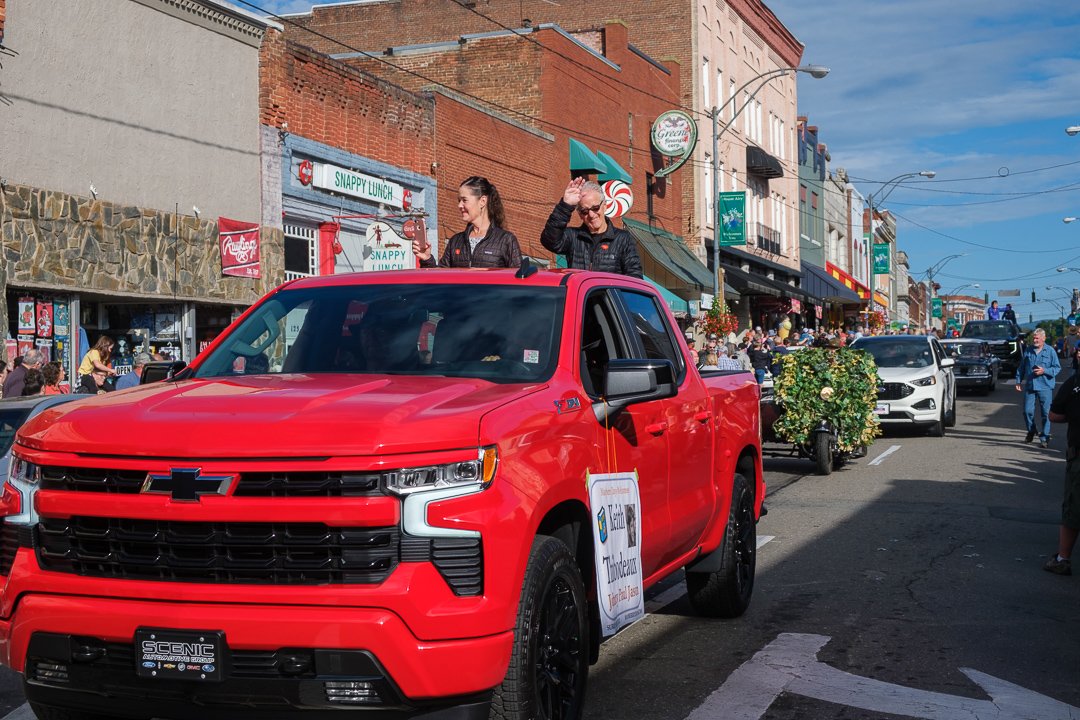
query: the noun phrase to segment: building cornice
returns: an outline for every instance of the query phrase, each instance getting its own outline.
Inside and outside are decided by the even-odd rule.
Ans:
[[[140,4],[254,47],[260,47],[265,32],[269,27],[283,32],[283,25],[267,19],[222,0],[133,0]]]

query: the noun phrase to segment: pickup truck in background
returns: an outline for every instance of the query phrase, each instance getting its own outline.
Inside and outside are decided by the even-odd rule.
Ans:
[[[343,716],[453,718],[579,718],[589,667],[597,658],[601,638],[587,475],[638,470],[641,568],[644,589],[685,568],[689,598],[697,613],[733,617],[747,609],[755,579],[756,529],[765,491],[761,470],[758,386],[747,372],[699,374],[664,302],[650,285],[634,278],[582,271],[444,270],[384,272],[303,279],[284,284],[247,311],[188,367],[167,380],[47,410],[19,431],[0,509],[0,662],[22,673],[30,707],[41,718],[235,718],[296,712],[310,718]]]
[[[984,340],[988,345],[992,354],[999,359],[999,376],[1011,378],[1016,374],[1021,362],[1025,345],[1026,335],[1017,324],[1009,320],[974,320],[965,322],[960,338]]]

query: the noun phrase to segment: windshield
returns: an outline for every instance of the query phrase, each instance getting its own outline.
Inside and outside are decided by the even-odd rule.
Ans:
[[[17,431],[25,422],[30,413],[31,408],[20,408],[16,409],[4,409],[0,410],[0,455],[6,454],[12,445]]]
[[[962,337],[968,337],[993,340],[1002,340],[1014,337],[1014,331],[1012,325],[1007,322],[985,322],[981,323],[969,323],[965,325],[962,335]]]
[[[988,356],[988,350],[984,344],[980,343],[965,343],[942,341],[942,344],[946,352],[952,357],[967,358],[979,358]]]
[[[550,377],[556,365],[565,289],[498,285],[358,285],[287,289],[276,294],[259,306],[199,365],[194,377],[212,377],[261,374],[320,373],[430,375],[485,378],[497,382],[536,382]]]
[[[930,345],[924,341],[875,341],[864,343],[854,343],[853,348],[869,352],[873,357],[878,367],[887,368],[920,368],[932,366],[933,360]]]

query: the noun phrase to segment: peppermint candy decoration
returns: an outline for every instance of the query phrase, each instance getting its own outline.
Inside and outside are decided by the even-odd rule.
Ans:
[[[609,218],[619,218],[629,211],[633,203],[633,194],[631,188],[625,183],[619,180],[609,180],[602,184],[605,197],[605,215]]]

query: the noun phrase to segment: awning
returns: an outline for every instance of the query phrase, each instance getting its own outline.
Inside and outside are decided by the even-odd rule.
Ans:
[[[607,167],[607,171],[598,175],[598,180],[602,182],[610,180],[619,180],[627,184],[632,184],[633,180],[631,175],[624,169],[609,155],[601,151],[597,151],[596,155]]]
[[[644,279],[656,287],[659,293],[676,317],[685,317],[689,316],[689,302],[679,297],[646,275]]]
[[[730,280],[732,284],[744,294],[771,295],[781,297],[797,298],[815,304],[820,304],[819,297],[805,289],[749,272],[721,262],[721,266],[725,272],[725,281]]]
[[[779,160],[760,148],[752,145],[748,145],[746,156],[746,168],[748,173],[771,179],[783,177],[783,169]]]
[[[855,292],[863,302],[869,300],[871,295],[869,288],[856,280],[848,273],[827,260],[825,268],[827,273],[832,277],[840,282],[847,288]]]
[[[608,168],[606,164],[595,155],[586,145],[572,138],[569,138],[569,164],[571,172],[598,173],[604,173],[608,172]]]
[[[803,272],[803,288],[811,294],[824,300],[836,303],[845,303],[860,304],[861,300],[856,292],[847,288],[839,281],[830,276],[825,269],[802,261],[801,265]]]
[[[652,227],[623,217],[624,225],[637,242],[643,266],[644,273],[660,285],[676,293],[696,298],[702,293],[713,293],[714,279],[710,272],[686,246],[679,237],[658,228]]]

